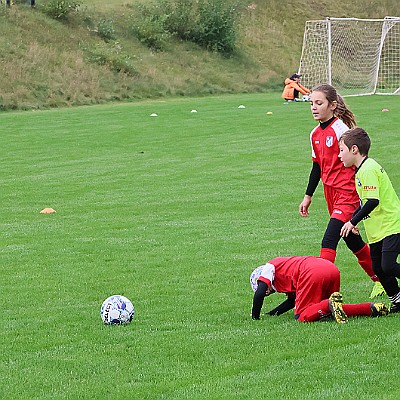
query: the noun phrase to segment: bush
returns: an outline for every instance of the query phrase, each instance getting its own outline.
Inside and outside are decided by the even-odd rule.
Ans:
[[[132,63],[131,57],[121,52],[121,48],[118,43],[113,42],[111,46],[105,43],[100,43],[95,46],[91,46],[83,44],[81,46],[83,50],[88,61],[95,64],[107,66],[111,70],[118,73],[123,73],[129,76],[138,77],[139,75],[138,71]]]
[[[131,29],[134,36],[138,38],[140,42],[144,44],[148,47],[156,51],[160,51],[164,50],[167,40],[170,36],[170,33],[166,30],[164,26],[167,16],[162,8],[160,4],[151,6],[140,4],[136,5],[137,14],[132,16],[131,25]]]
[[[236,26],[237,19],[239,14],[238,7],[233,4],[226,3],[222,0],[199,0],[198,25],[192,35],[191,40],[196,43],[210,50],[222,53],[229,56],[234,51],[237,37]]]
[[[166,30],[180,39],[185,40],[191,40],[192,35],[198,22],[198,2],[191,0],[160,0],[165,11],[166,17],[164,24]]]
[[[240,10],[237,3],[221,0],[157,0],[156,2],[146,5],[138,3],[135,8],[136,13],[133,19],[132,31],[137,38],[149,47],[158,50],[163,49],[169,36],[174,35],[183,40],[191,41],[210,50],[229,55],[234,52],[237,36],[236,25]]]
[[[161,51],[165,49],[166,40],[169,36],[168,32],[166,32],[163,26],[163,22],[159,19],[157,19],[150,17],[145,17],[141,22],[137,23],[132,27],[132,31],[134,35],[138,38],[140,42],[146,45],[147,47],[156,51]]]
[[[107,20],[103,19],[99,21],[97,28],[97,32],[100,37],[104,40],[107,41],[114,40],[115,38],[115,33],[114,24],[112,20]]]
[[[68,14],[78,11],[79,7],[80,7],[80,3],[72,0],[49,0],[39,7],[47,15],[54,19],[58,20],[67,18]]]

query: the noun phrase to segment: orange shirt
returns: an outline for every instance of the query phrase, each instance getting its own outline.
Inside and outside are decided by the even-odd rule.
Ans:
[[[281,97],[285,99],[292,100],[294,99],[294,91],[295,89],[299,92],[305,95],[310,93],[310,90],[306,88],[299,83],[294,80],[287,78],[285,81],[285,87],[284,89]]]

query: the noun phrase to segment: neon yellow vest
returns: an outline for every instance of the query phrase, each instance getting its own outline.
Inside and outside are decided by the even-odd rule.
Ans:
[[[369,243],[374,243],[380,241],[386,237],[393,234],[400,233],[400,201],[385,170],[373,159],[367,158],[356,173],[356,188],[362,203],[365,204],[368,199],[379,199],[379,204],[364,221],[364,225],[367,237]]]

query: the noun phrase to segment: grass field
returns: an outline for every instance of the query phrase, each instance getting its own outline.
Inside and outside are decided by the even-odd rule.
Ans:
[[[4,314],[1,323],[0,399],[248,399],[263,398],[286,399],[400,399],[398,380],[399,340],[399,316],[353,319],[343,326],[330,322],[307,324],[295,323],[292,312],[252,322],[250,315],[252,296],[248,278],[252,270],[277,255],[317,255],[327,219],[321,187],[316,194],[307,220],[296,212],[305,190],[311,164],[308,134],[314,125],[307,103],[283,105],[278,93],[204,98],[191,98],[44,111],[1,114],[2,156],[0,160],[1,203],[1,267],[0,296]],[[400,114],[398,97],[373,97],[347,99],[361,126],[369,132],[373,141],[371,155],[385,166],[396,189],[400,191],[400,172],[398,167]],[[339,246],[337,263],[342,273],[342,291],[346,302],[367,301],[372,286],[344,245]],[[135,303],[135,320],[128,326],[103,326],[98,312],[105,297],[116,293],[125,295]],[[282,301],[279,294],[266,299],[265,312]],[[38,212],[47,206],[56,209],[56,214],[43,215]]]

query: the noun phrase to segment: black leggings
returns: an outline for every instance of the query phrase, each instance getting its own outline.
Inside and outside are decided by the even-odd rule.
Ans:
[[[400,265],[397,261],[397,257],[400,252],[400,234],[392,235],[385,238],[381,241],[370,245],[370,248],[373,270],[378,277],[388,296],[395,296],[400,290],[396,277],[400,279]]]
[[[341,240],[340,231],[344,224],[345,223],[335,218],[331,218],[329,222],[322,240],[322,248],[326,248],[331,249],[336,251],[340,238]],[[357,235],[351,232],[348,236],[343,238],[348,248],[354,253],[356,253],[362,249],[366,245],[361,236],[362,235]]]

